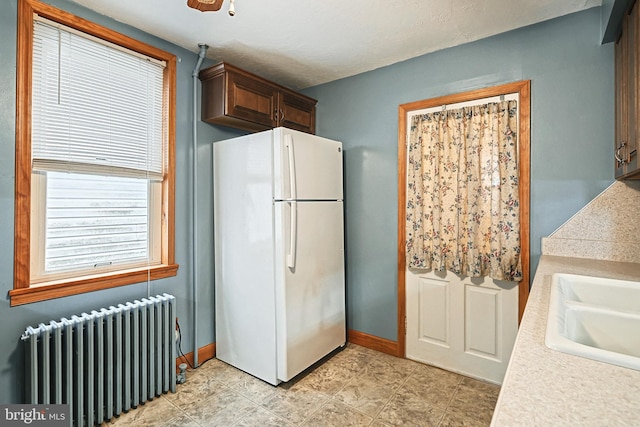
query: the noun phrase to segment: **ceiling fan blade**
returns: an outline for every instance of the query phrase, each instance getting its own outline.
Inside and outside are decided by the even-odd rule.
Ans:
[[[187,5],[192,8],[199,10],[203,12],[208,11],[217,11],[222,7],[223,0],[187,0]]]

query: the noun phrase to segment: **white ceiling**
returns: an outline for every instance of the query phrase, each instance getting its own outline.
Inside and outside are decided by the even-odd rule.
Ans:
[[[217,61],[224,60],[293,89],[300,89],[354,75],[445,48],[465,43],[602,4],[602,0],[326,0],[235,0],[236,15],[232,17],[227,13],[229,0],[225,1],[219,12],[202,12],[186,7],[187,0],[72,0],[93,10],[172,42],[195,53],[193,58],[181,58],[195,63],[198,42],[210,45],[207,57]]]

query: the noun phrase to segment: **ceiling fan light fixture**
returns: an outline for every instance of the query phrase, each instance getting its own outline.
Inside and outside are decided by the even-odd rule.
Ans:
[[[223,0],[187,0],[187,6],[198,10],[203,12],[210,11],[216,11],[220,10],[221,6],[222,6]]]

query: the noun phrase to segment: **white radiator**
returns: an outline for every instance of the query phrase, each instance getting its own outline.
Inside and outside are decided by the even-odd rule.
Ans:
[[[37,404],[69,404],[74,426],[90,426],[100,424],[125,411],[170,390],[175,393],[176,379],[175,363],[176,359],[175,336],[176,313],[175,296],[164,294],[98,310],[40,325],[35,328],[29,326],[21,337],[26,344],[26,403]]]

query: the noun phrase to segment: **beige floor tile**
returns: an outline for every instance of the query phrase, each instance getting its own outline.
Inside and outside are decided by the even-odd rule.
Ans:
[[[485,419],[481,418],[462,416],[458,414],[454,414],[447,412],[438,427],[488,427],[490,424],[491,416],[487,422]]]
[[[201,426],[185,414],[181,412],[181,414],[176,417],[165,422],[162,422],[156,426],[158,427],[199,427]]]
[[[494,395],[497,397],[500,391],[500,386],[498,385],[467,377],[463,377],[461,382],[461,386],[473,390],[486,393],[489,395]]]
[[[322,407],[312,414],[310,418],[303,422],[302,426],[325,427],[348,427],[367,426],[372,422],[372,418],[357,411],[339,402],[333,400],[329,400]]]
[[[293,424],[299,424],[307,418],[325,402],[328,400],[326,395],[315,390],[300,385],[296,385],[288,389],[278,387],[278,392],[274,395],[262,403],[261,406],[273,413],[283,418]]]
[[[406,359],[402,359],[383,354],[379,357],[371,358],[368,364],[358,375],[367,376],[376,380],[382,384],[386,384],[386,386],[389,390],[393,390],[403,383],[416,368],[417,363]]]
[[[126,413],[121,414],[119,417],[114,417],[110,422],[103,424],[106,426],[134,426],[139,427],[152,426],[156,426],[167,420],[174,418],[181,414],[181,410],[162,396],[149,401]]]
[[[416,398],[428,403],[429,406],[445,410],[452,400],[455,393],[463,377],[457,374],[426,365],[420,365],[400,388],[397,394]]]
[[[362,376],[358,375],[352,379],[349,383],[334,396],[334,399],[358,410],[370,416],[375,417],[390,399],[394,389],[390,389],[387,384],[369,376]]]
[[[443,421],[444,425],[451,426],[455,425],[474,426],[489,426],[499,391],[499,386],[490,384],[469,378],[464,378],[457,390],[447,410],[447,415]]]
[[[394,426],[418,426],[433,427],[437,426],[445,413],[445,409],[428,405],[430,403],[414,395],[397,393],[393,397],[385,406],[375,420]]]
[[[429,365],[416,362],[416,368],[412,373],[411,377],[418,381],[426,383],[432,383],[436,382],[446,384],[458,384],[466,377],[455,373]]]
[[[272,413],[261,407],[257,407],[252,409],[249,413],[233,425],[233,427],[293,427],[295,424],[291,424],[284,419]]]
[[[248,374],[243,376],[240,380],[231,385],[230,388],[243,396],[256,403],[261,403],[268,399],[276,393],[278,389],[274,386]]]
[[[210,372],[197,372],[188,376],[186,382],[176,386],[176,393],[169,393],[164,396],[174,404],[183,410],[211,397],[212,392],[225,387],[222,383],[217,380],[215,375]]]
[[[212,380],[227,386],[233,385],[242,380],[248,374],[228,364],[217,359],[212,359],[201,365],[196,370],[196,375],[206,375]]]
[[[336,354],[325,363],[329,365],[343,367],[352,372],[360,372],[369,363],[370,357],[376,357],[369,352],[371,351],[364,351],[364,348],[348,343],[344,350]]]
[[[186,410],[185,413],[203,427],[214,426],[229,426],[248,414],[252,409],[256,407],[256,404],[228,388],[226,388],[215,391],[211,397]]]
[[[325,394],[327,398],[333,396],[348,383],[355,373],[344,366],[332,364],[325,364],[317,367],[302,378],[291,388],[295,391],[297,388],[304,387]]]

